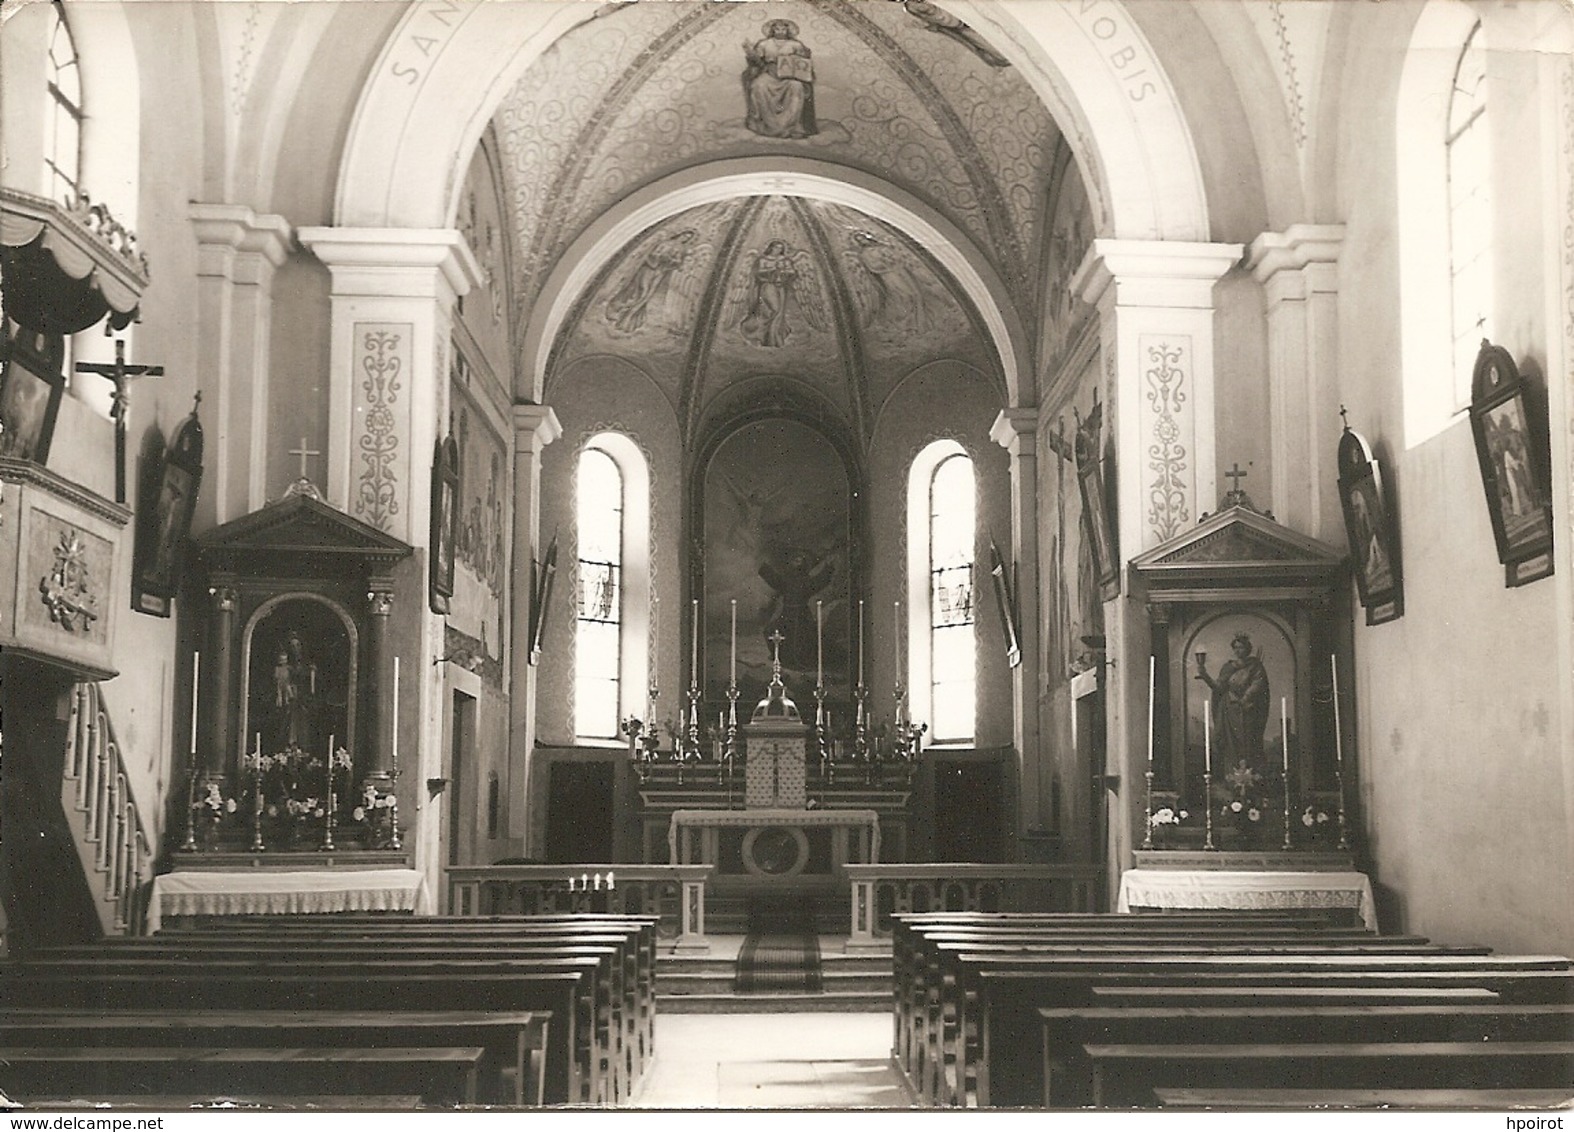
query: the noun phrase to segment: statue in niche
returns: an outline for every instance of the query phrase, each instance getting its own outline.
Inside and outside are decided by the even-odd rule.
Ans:
[[[312,718],[317,696],[317,668],[307,655],[304,643],[298,632],[290,629],[277,652],[273,673],[274,690],[271,729],[275,742],[275,751],[295,747],[311,749],[315,739]]]
[[[1213,743],[1223,765],[1229,767],[1241,763],[1254,769],[1264,762],[1264,734],[1269,714],[1270,684],[1267,669],[1260,654],[1254,651],[1250,634],[1238,631],[1231,640],[1232,657],[1220,666],[1217,677],[1207,673],[1205,651],[1195,653],[1196,672],[1193,679],[1202,680],[1212,692],[1212,715]]]

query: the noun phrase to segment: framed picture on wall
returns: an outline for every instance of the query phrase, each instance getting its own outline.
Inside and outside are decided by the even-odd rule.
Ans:
[[[4,353],[0,357],[0,447],[0,457],[25,460],[43,464],[47,461],[60,402],[65,386],[62,336],[31,331],[7,321]]]
[[[203,473],[203,432],[195,404],[191,414],[180,424],[165,451],[152,489],[138,508],[134,558],[132,608],[138,612],[166,618],[182,581],[186,542]]]
[[[429,605],[432,612],[445,615],[449,610],[454,588],[459,486],[459,456],[457,443],[451,435],[438,441],[435,447],[432,470],[429,552]]]
[[[1549,457],[1546,432],[1538,406],[1508,351],[1484,340],[1473,371],[1470,417],[1490,521],[1507,586],[1514,587],[1551,575],[1554,569]]]
[[[1105,481],[1102,435],[1102,404],[1096,401],[1086,419],[1077,414],[1077,429],[1074,448],[1085,530],[1093,555],[1094,566],[1101,589],[1106,597],[1111,596],[1111,590],[1118,587],[1120,566],[1110,514]]]
[[[1338,446],[1339,491],[1351,556],[1352,570],[1368,626],[1395,620],[1403,614],[1402,576],[1397,547],[1397,526],[1379,464],[1365,439],[1346,425]]]

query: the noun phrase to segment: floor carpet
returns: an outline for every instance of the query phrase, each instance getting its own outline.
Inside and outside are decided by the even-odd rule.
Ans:
[[[820,957],[817,935],[807,933],[750,932],[739,950],[733,988],[740,993],[763,992],[787,992],[818,993],[822,988]]]

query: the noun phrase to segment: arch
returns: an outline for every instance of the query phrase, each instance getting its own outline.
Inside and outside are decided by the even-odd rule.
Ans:
[[[839,204],[882,217],[922,244],[959,283],[981,317],[999,357],[1011,404],[1015,407],[1022,375],[1032,375],[1028,337],[1017,318],[1005,284],[973,242],[945,218],[912,195],[873,176],[829,162],[776,157],[723,160],[693,167],[662,179],[629,196],[602,214],[567,250],[545,284],[523,336],[519,372],[533,387],[518,394],[537,400],[552,345],[583,291],[594,284],[602,268],[638,234],[674,215],[703,204],[750,195],[770,194],[805,197]]]
[[[249,687],[246,668],[252,655],[254,633],[286,603],[297,602],[325,607],[343,626],[348,643],[347,674],[346,687],[348,691],[345,712],[346,732],[342,746],[354,756],[356,752],[356,729],[359,699],[359,685],[360,638],[354,618],[340,603],[324,595],[307,591],[293,591],[275,595],[263,601],[247,620],[242,633],[241,660],[243,668],[243,687]],[[241,724],[238,734],[239,747],[234,753],[237,759],[247,752],[247,737],[256,730],[250,717],[250,697],[244,693],[240,698]]]
[[[457,209],[457,174],[504,96],[521,74],[562,35],[597,12],[591,5],[459,5],[412,5],[387,41],[371,72],[350,125],[336,191],[334,223],[349,227],[447,227]],[[988,36],[1025,76],[1063,129],[1088,177],[1101,237],[1202,241],[1210,239],[1209,217],[1197,155],[1183,115],[1157,56],[1119,0],[1086,0],[1079,4],[1008,4],[998,0],[945,4]],[[984,302],[991,289],[967,266],[966,245],[947,238],[937,243],[957,259],[948,263],[988,319],[1002,359],[1012,406],[1022,402],[1019,373],[1029,373],[1025,339],[1007,332],[1003,303]],[[914,236],[942,230],[900,196],[855,194],[858,200],[911,211],[900,220]],[[548,305],[557,313],[529,335],[527,358],[543,361],[564,304],[560,293]],[[864,180],[838,168],[833,183],[857,190]],[[796,169],[780,160],[755,163],[757,171]],[[784,191],[771,182],[754,184],[752,191]],[[537,363],[528,380],[538,386],[541,374]],[[644,222],[667,215],[657,207]],[[637,205],[624,210],[633,224]]]

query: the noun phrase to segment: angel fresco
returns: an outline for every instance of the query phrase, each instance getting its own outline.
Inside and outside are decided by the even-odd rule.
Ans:
[[[656,240],[647,251],[636,269],[608,299],[605,308],[606,318],[618,331],[633,333],[646,326],[654,307],[659,310],[675,274],[694,250],[698,234],[695,229],[687,228]]]
[[[858,229],[851,234],[852,247],[844,257],[854,294],[864,327],[881,324],[903,329],[923,329],[930,321],[923,281],[911,265],[911,258],[900,249],[882,241],[874,232]]]
[[[793,334],[792,316],[795,311],[812,329],[824,329],[828,321],[823,297],[811,255],[805,250],[792,248],[784,239],[771,239],[763,250],[746,256],[748,270],[733,287],[724,317],[727,325],[736,325],[751,343],[773,349],[785,345]]]

